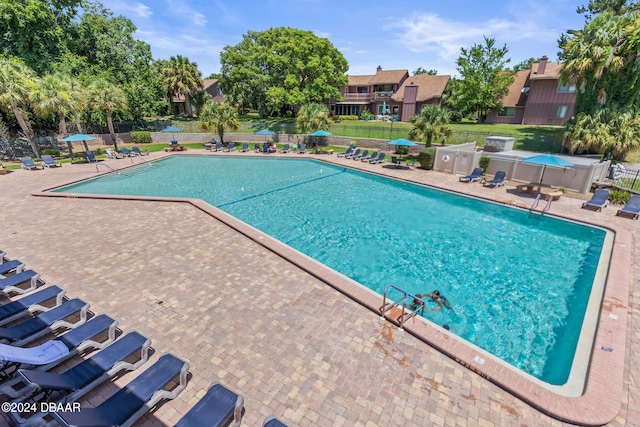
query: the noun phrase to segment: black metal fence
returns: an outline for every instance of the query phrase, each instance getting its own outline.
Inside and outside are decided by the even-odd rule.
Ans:
[[[606,184],[612,185],[620,188],[638,192],[640,191],[640,170],[629,169],[620,164],[610,166],[607,176],[602,181]]]
[[[26,139],[16,139],[14,140],[0,139],[0,159],[4,160],[15,159],[22,157],[33,157],[34,153],[32,147]],[[67,146],[66,143],[59,141],[56,138],[49,136],[39,137],[34,139],[35,144],[36,144],[41,152],[48,149],[57,150],[63,152],[67,150]]]

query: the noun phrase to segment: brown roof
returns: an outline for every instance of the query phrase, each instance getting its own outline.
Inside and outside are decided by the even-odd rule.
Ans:
[[[370,81],[373,76],[374,75],[359,75],[353,76],[349,75],[348,78],[348,85],[351,86],[368,86]]]
[[[524,87],[527,83],[528,78],[530,74],[530,70],[521,70],[516,73],[514,81],[511,85],[508,92],[501,100],[503,107],[508,107],[523,106],[526,102],[526,94],[522,92]]]
[[[561,62],[547,62],[545,69],[543,74],[538,74],[539,63],[533,63],[531,71],[531,76],[530,76],[532,80],[549,79],[559,79],[560,75],[560,72],[562,64]]]
[[[218,81],[218,79],[203,79],[203,90],[205,90],[205,91],[211,86],[217,83]]]
[[[378,84],[400,84],[405,78],[409,76],[408,70],[378,70],[376,74],[367,82],[371,85]]]
[[[404,90],[407,85],[413,85],[418,86],[417,102],[425,102],[433,99],[442,98],[443,93],[447,84],[450,79],[450,75],[439,75],[419,74],[406,79],[398,90],[391,98],[393,101],[402,102],[404,97]]]

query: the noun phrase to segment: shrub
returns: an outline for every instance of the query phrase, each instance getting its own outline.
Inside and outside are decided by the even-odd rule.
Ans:
[[[610,200],[612,204],[618,204],[622,205],[627,203],[631,196],[631,193],[621,190],[612,190],[610,191],[609,200]]]
[[[435,155],[435,147],[428,147],[421,150],[418,156],[418,161],[423,169],[432,169],[434,161]]]
[[[148,131],[131,131],[130,134],[132,141],[132,143],[137,144],[146,143],[150,143],[152,142],[151,133]]]
[[[367,109],[364,109],[360,114],[360,119],[365,120],[375,116]]]
[[[483,175],[486,174],[488,167],[490,163],[491,158],[488,156],[481,156],[479,160],[479,168],[480,166],[483,170]]]
[[[60,151],[56,149],[46,149],[42,150],[42,152],[43,155],[50,155],[54,157],[59,157],[60,155]]]
[[[355,121],[359,120],[359,117],[354,115],[343,115],[335,117],[341,121]]]
[[[404,155],[408,154],[409,150],[409,147],[407,146],[396,146],[395,149],[395,153],[397,154]]]

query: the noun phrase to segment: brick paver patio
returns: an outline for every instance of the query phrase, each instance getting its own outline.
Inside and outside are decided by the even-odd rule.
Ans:
[[[191,205],[182,203],[32,197],[30,193],[45,187],[95,175],[96,164],[65,164],[62,168],[40,171],[16,171],[0,177],[0,248],[42,274],[42,278],[67,290],[67,295],[86,300],[94,313],[105,313],[118,320],[123,332],[136,330],[152,339],[155,359],[167,351],[190,362],[192,377],[180,396],[139,421],[136,425],[173,425],[204,393],[209,384],[218,380],[244,395],[246,412],[242,425],[260,426],[266,416],[275,415],[294,426],[452,426],[563,425],[389,323],[306,272]],[[621,409],[612,426],[640,425],[640,385],[638,380],[640,345],[639,222],[615,217],[616,207],[608,207],[601,213],[579,210],[582,199],[565,196],[553,204],[552,211],[618,225],[632,231],[634,268],[630,298],[625,370],[626,376]],[[459,191],[529,206],[532,200],[512,193],[513,185],[495,190],[458,182],[456,176],[421,170],[392,169],[334,158],[330,160]],[[96,404],[136,375],[136,371],[100,387],[82,400],[84,405]],[[107,161],[114,166],[130,164],[130,159]]]

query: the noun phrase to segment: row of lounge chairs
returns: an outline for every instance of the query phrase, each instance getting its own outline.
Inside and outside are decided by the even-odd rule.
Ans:
[[[212,151],[223,151],[230,152],[235,150],[235,142],[229,142],[225,149],[221,142],[212,141],[205,143],[205,149]],[[269,149],[269,145],[265,143],[261,144],[255,143],[252,151],[267,154],[275,152],[275,149]],[[306,154],[306,144],[301,144],[295,151],[300,154]],[[243,143],[239,151],[242,152],[247,152],[251,151],[250,148],[249,143]],[[282,153],[288,153],[292,151],[290,144],[286,143],[280,151]]]
[[[32,170],[48,168],[55,167],[61,167],[62,165],[61,163],[54,161],[51,155],[41,155],[42,163],[40,164],[35,163],[32,158],[28,157],[24,157],[20,159],[22,164],[21,163],[21,168],[27,170]]]
[[[135,331],[127,333],[116,339],[117,321],[102,313],[89,319],[89,304],[77,299],[66,299],[65,291],[57,286],[44,283],[35,272],[17,280],[12,278],[33,270],[26,270],[23,262],[6,258],[6,254],[0,250],[0,294],[6,294],[0,306],[0,399],[6,400],[6,395],[12,402],[36,409],[24,412],[7,412],[16,424],[27,425],[48,425],[56,423],[63,426],[129,426],[150,409],[164,401],[174,399],[187,386],[189,363],[171,354],[163,354],[155,363],[118,391],[93,408],[82,407],[77,401],[106,381],[143,366],[150,357],[151,340]],[[215,381],[206,393],[175,425],[185,427],[240,425],[244,410],[244,397]],[[61,369],[62,363],[79,354],[89,356],[69,369]],[[268,417],[262,426],[275,427],[287,427],[283,422],[274,417]],[[52,339],[31,347],[22,347],[47,334],[55,334]],[[31,286],[33,276],[39,288]],[[52,406],[66,410],[46,410]],[[8,279],[13,285],[6,286]]]
[[[605,189],[596,189],[591,199],[583,203],[582,208],[600,211],[609,205],[610,190]],[[640,216],[640,195],[632,195],[623,207],[617,211],[616,215],[619,216],[626,217],[637,220]]]
[[[459,177],[459,181],[462,182],[472,183],[473,182],[482,182],[483,186],[487,186],[495,188],[501,186],[505,186],[506,175],[506,171],[497,171],[493,179],[489,180],[485,180],[482,175],[483,173],[483,169],[479,167],[474,169],[470,175],[463,176]]]
[[[140,148],[136,146],[132,146],[131,150],[125,147],[121,147],[119,153],[114,150],[110,148],[106,148],[106,157],[112,159],[118,159],[128,157],[134,157],[141,156],[150,154],[146,151],[140,150]]]

